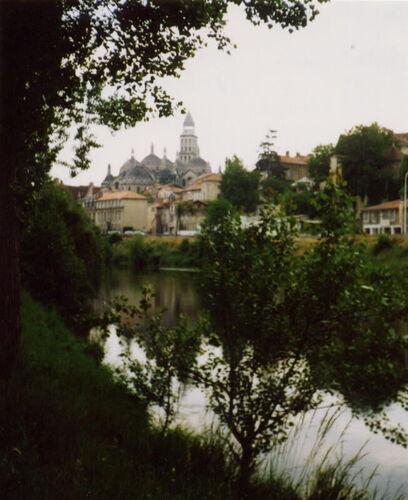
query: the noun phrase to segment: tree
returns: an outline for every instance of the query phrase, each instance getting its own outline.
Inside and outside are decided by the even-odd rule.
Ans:
[[[276,138],[276,130],[270,130],[265,139],[260,145],[261,150],[259,156],[258,160],[256,164],[256,169],[260,172],[265,172],[268,177],[273,177],[278,180],[282,181],[286,180],[286,169],[281,165],[280,161],[280,157],[274,148],[274,142],[273,142]]]
[[[307,161],[307,165],[311,179],[313,179],[314,183],[318,187],[320,183],[328,179],[330,168],[330,159],[334,152],[334,147],[331,143],[326,145],[319,145],[314,148],[312,152],[308,157]]]
[[[238,484],[242,499],[250,496],[250,479],[260,455],[286,439],[290,428],[299,413],[319,407],[325,393],[336,395],[340,405],[344,401],[372,428],[404,446],[408,446],[408,434],[402,428],[389,425],[382,411],[389,402],[397,401],[408,410],[408,369],[403,356],[408,340],[394,330],[395,321],[407,317],[406,279],[372,262],[363,246],[355,241],[351,233],[354,220],[351,199],[341,188],[329,183],[319,196],[318,209],[322,224],[321,237],[314,247],[300,257],[295,242],[295,222],[276,207],[268,207],[263,211],[259,224],[243,229],[237,216],[225,217],[222,225],[208,226],[202,235],[206,261],[203,272],[207,321],[198,332],[203,338],[200,360],[187,366],[189,379],[208,392],[210,406],[217,415],[221,424],[229,430],[236,443],[232,450],[239,466]]]
[[[203,236],[207,265],[204,269],[206,296],[209,319],[210,342],[220,346],[220,350],[213,352],[196,377],[209,391],[211,406],[239,443],[240,483],[244,489],[255,466],[257,457],[285,438],[293,419],[298,413],[320,405],[322,390],[342,396],[355,412],[365,417],[368,425],[386,429],[385,433],[407,446],[407,435],[397,429],[388,429],[375,415],[388,402],[396,399],[406,406],[408,371],[404,363],[403,347],[408,341],[394,331],[394,320],[407,316],[408,304],[405,294],[406,280],[371,262],[362,246],[356,243],[351,235],[354,220],[350,198],[340,189],[330,183],[319,198],[318,209],[323,225],[320,239],[313,249],[301,257],[296,256],[294,223],[281,212],[269,208],[262,215],[260,224],[244,230],[236,219],[231,218],[221,226],[209,228]]]
[[[99,232],[83,209],[75,202],[65,188],[48,180],[37,194],[25,221],[22,233],[21,251],[22,283],[36,299],[58,311],[66,323],[78,333],[88,334],[91,311],[91,301],[95,296],[102,269],[104,253],[103,242]]]
[[[211,201],[208,204],[206,218],[204,222],[204,227],[208,225],[212,226],[217,225],[222,223],[223,219],[234,212],[234,209],[232,205],[227,199],[223,198],[219,198],[219,199]]]
[[[260,176],[257,171],[247,171],[243,165],[240,159],[235,156],[231,159],[226,159],[226,167],[221,179],[220,188],[220,196],[230,202],[234,207],[247,213],[255,211],[259,201],[259,186]]]
[[[268,200],[272,200],[277,194],[281,194],[289,189],[291,183],[288,179],[286,169],[280,162],[280,157],[274,148],[274,141],[276,137],[277,130],[270,130],[265,139],[260,145],[261,148],[258,160],[256,164],[256,170],[263,174],[263,178],[261,182],[263,196]]]
[[[0,95],[2,116],[7,117],[7,127],[2,128],[1,143],[2,168],[0,175],[0,211],[1,233],[8,236],[1,247],[1,266],[0,280],[2,287],[0,307],[0,379],[8,379],[18,349],[20,328],[19,315],[20,282],[19,277],[19,213],[34,190],[40,186],[64,141],[71,125],[76,125],[76,156],[72,166],[74,171],[90,164],[86,153],[96,145],[89,130],[90,123],[100,123],[117,129],[123,125],[130,126],[156,112],[161,116],[168,116],[177,107],[157,81],[167,75],[178,75],[187,59],[206,43],[206,37],[212,38],[221,49],[229,47],[229,41],[223,32],[224,20],[229,3],[243,4],[248,20],[256,24],[263,22],[270,26],[276,24],[290,29],[303,27],[317,15],[316,4],[324,0],[289,3],[282,0],[271,3],[237,0],[206,0],[180,1],[88,0],[67,2],[59,0],[52,2],[7,1],[0,4],[1,33],[0,37],[3,80]]]
[[[358,196],[372,204],[398,197],[399,189],[399,173],[392,155],[393,148],[397,147],[398,141],[391,130],[380,127],[376,122],[368,126],[360,125],[350,130],[347,134],[340,136],[335,151],[341,161],[343,177],[347,183],[347,189],[351,195]]]

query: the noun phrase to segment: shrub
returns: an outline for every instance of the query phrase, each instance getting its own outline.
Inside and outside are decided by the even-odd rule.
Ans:
[[[377,241],[374,246],[373,249],[373,255],[377,255],[382,252],[391,248],[397,244],[397,241],[389,235],[385,234],[380,234],[377,239]]]

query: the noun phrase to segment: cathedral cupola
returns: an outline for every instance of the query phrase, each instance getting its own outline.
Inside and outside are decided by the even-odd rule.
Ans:
[[[194,121],[190,112],[188,112],[183,124],[183,129],[182,133],[180,137],[180,149],[177,155],[177,160],[185,165],[189,163],[192,159],[199,156],[199,150],[197,138],[195,134],[195,126]]]

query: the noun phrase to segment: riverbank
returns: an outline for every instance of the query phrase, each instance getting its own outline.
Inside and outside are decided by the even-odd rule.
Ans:
[[[110,260],[115,267],[141,269],[151,268],[155,269],[164,268],[198,268],[201,266],[202,256],[201,241],[197,238],[167,237],[155,237],[137,235],[131,238],[115,238],[110,241],[110,249],[111,253]]]
[[[241,499],[240,492],[235,490],[233,481],[236,471],[225,443],[213,434],[198,435],[178,428],[171,430],[165,435],[151,423],[145,408],[114,375],[108,367],[100,364],[100,349],[73,336],[54,312],[48,311],[25,295],[23,303],[23,338],[19,358],[7,391],[3,387],[0,402],[0,489],[4,500],[27,498],[70,500],[80,498],[103,499],[153,499],[196,500],[212,498],[217,499]],[[343,466],[328,470],[315,469],[307,495],[298,494],[288,478],[277,480],[272,472],[252,483],[250,499],[275,498],[285,500],[341,498],[332,496],[337,491],[347,491],[347,499],[372,498],[353,487]]]
[[[202,251],[200,239],[195,237],[158,237],[138,235],[134,237],[113,239],[110,245],[110,261],[115,267],[141,269],[199,269],[202,264]],[[372,236],[361,235],[356,239],[365,245],[370,253],[381,262],[390,266],[391,268],[408,272],[408,238],[400,236],[390,236],[386,235]],[[301,254],[313,247],[317,241],[315,237],[305,236],[297,239],[297,245]]]
[[[23,307],[23,340],[18,361],[7,391],[3,387],[0,402],[0,488],[2,499],[78,499],[82,498],[103,499],[217,499],[240,498],[234,493],[232,479],[235,473],[228,453],[217,439],[210,435],[198,435],[179,429],[170,430],[165,436],[151,423],[145,408],[115,377],[112,371],[98,362],[101,353],[98,348],[78,339],[69,332],[56,314],[48,311],[25,295]],[[290,494],[284,494],[285,488],[265,483],[254,485],[252,498],[260,499],[280,491],[279,498],[296,499],[297,495],[288,490]]]

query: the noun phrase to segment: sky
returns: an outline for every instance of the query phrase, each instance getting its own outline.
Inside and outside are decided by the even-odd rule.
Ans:
[[[254,168],[260,145],[269,129],[277,130],[275,146],[279,154],[308,154],[319,144],[336,143],[339,135],[360,124],[368,125],[375,121],[397,133],[408,132],[408,0],[334,0],[319,7],[320,14],[310,25],[291,34],[277,27],[270,29],[252,26],[237,6],[229,10],[226,32],[238,47],[228,55],[211,46],[199,51],[194,59],[188,61],[180,78],[164,79],[164,86],[175,99],[181,100],[194,118],[201,156],[210,163],[213,172],[224,166],[226,158],[237,155],[248,169]],[[149,153],[152,142],[157,155],[161,157],[166,147],[168,159],[175,161],[184,115],[180,115],[143,122],[132,128],[113,133],[105,127],[96,127],[93,131],[102,147],[93,151],[90,156],[92,167],[71,179],[67,167],[55,166],[50,174],[72,185],[100,184],[106,175],[107,165],[111,164],[112,174],[117,175],[122,164],[129,159],[133,148],[135,158],[140,161]],[[61,160],[68,161],[72,158],[72,144],[68,142],[61,155]]]

